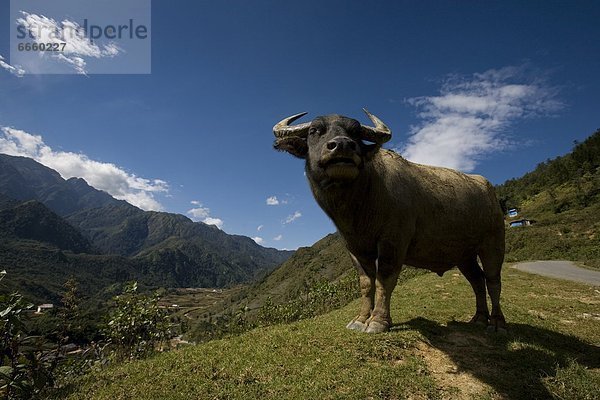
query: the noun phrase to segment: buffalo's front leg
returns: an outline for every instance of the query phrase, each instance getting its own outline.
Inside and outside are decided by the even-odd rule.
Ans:
[[[388,331],[392,323],[390,312],[390,302],[392,293],[397,283],[398,277],[402,267],[402,263],[397,261],[398,255],[394,246],[387,245],[386,243],[380,243],[378,250],[379,254],[376,265],[375,294],[374,298],[375,302],[371,316],[367,322],[367,328],[364,332],[371,333],[378,333]]]
[[[353,330],[364,331],[367,329],[366,321],[370,318],[374,305],[375,286],[376,266],[375,261],[359,260],[351,253],[351,257],[358,271],[361,295],[361,302],[359,314],[346,327]]]
[[[395,269],[391,268],[381,272],[378,269],[375,285],[376,289],[375,294],[375,305],[367,324],[367,328],[365,331],[368,333],[378,333],[388,331],[392,323],[390,312],[390,302],[392,293],[396,285],[398,277],[400,272],[400,268]]]

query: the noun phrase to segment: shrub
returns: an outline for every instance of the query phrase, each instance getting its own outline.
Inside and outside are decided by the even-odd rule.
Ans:
[[[137,292],[137,282],[126,283],[123,293],[113,298],[115,305],[114,309],[109,313],[105,332],[117,361],[144,358],[163,346],[170,337],[171,326],[167,312],[159,307],[158,303],[159,299],[158,295],[149,296]]]
[[[48,353],[43,351],[47,344],[42,337],[28,335],[25,326],[26,312],[34,306],[26,302],[21,294],[16,292],[9,295],[0,295],[0,322],[1,326],[0,349],[0,394],[6,399],[26,399],[35,398],[45,386],[52,382],[52,358],[48,357]],[[0,274],[0,281],[7,273],[3,270]]]

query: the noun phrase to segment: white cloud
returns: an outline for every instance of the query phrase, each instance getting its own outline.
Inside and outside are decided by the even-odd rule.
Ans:
[[[260,225],[257,227],[257,231],[261,231],[263,229],[264,225]]]
[[[273,238],[274,241],[278,241],[282,240],[283,236],[281,234]]]
[[[285,221],[284,224],[288,224],[294,222],[294,221],[302,216],[301,212],[297,211],[295,213],[288,216]]]
[[[275,196],[271,196],[266,199],[266,204],[269,205],[275,206],[280,204],[283,205],[288,204],[288,200],[286,199],[279,199],[277,196],[273,195]]]
[[[257,236],[252,238],[256,243],[260,245],[264,244],[264,239],[260,237]]]
[[[202,222],[208,225],[214,225],[218,227],[221,230],[224,223],[223,220],[219,219],[220,218],[206,217]]]
[[[528,78],[524,67],[507,67],[499,70],[490,70],[483,73],[476,73],[471,78],[451,77],[443,85],[438,96],[421,97],[408,99],[408,103],[422,111],[418,114],[423,122],[411,128],[411,136],[405,146],[398,150],[408,159],[415,162],[448,167],[466,171],[472,171],[481,157],[487,153],[504,150],[512,145],[505,133],[506,129],[517,120],[550,113],[564,107],[556,98],[556,90],[547,86],[544,81],[538,78]]]
[[[279,205],[280,203],[276,196],[271,196],[266,199],[266,204],[269,205]]]
[[[85,179],[89,184],[97,189],[105,191],[114,197],[128,202],[145,210],[163,210],[162,205],[154,198],[154,194],[168,192],[168,183],[158,179],[147,179],[136,176],[111,163],[105,163],[89,159],[87,155],[61,151],[55,151],[45,144],[41,136],[28,133],[24,131],[8,127],[0,127],[3,134],[0,138],[0,153],[32,158],[44,165],[58,171],[63,178],[79,177]]]
[[[21,77],[25,74],[26,71],[19,66],[13,66],[7,63],[2,55],[0,55],[0,66],[12,74]]]
[[[210,209],[206,207],[205,208],[200,201],[194,200],[189,203],[198,206],[187,211],[187,213],[191,218],[192,220],[197,222],[201,221],[206,224],[210,225],[214,225],[221,229],[224,223],[221,219],[210,216]]]
[[[203,208],[201,204],[198,205],[201,207],[193,208],[187,211],[187,214],[191,216],[195,221],[198,221],[204,218],[205,218],[209,217],[210,211],[208,208],[204,207]]]
[[[42,15],[31,14],[21,10],[23,17],[17,19],[17,23],[25,28],[36,43],[67,43],[60,52],[41,52],[40,57],[51,57],[60,61],[69,64],[78,74],[86,74],[86,62],[85,58],[98,58],[114,57],[123,52],[114,42],[110,42],[104,45],[99,46],[86,37],[83,29],[78,23],[66,19],[60,22]]]

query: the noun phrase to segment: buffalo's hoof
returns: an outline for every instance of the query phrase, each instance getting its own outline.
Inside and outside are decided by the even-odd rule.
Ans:
[[[489,319],[487,315],[476,313],[473,317],[469,322],[472,324],[480,325],[484,326],[488,326],[489,323]]]
[[[352,330],[363,332],[367,329],[367,325],[364,323],[357,320],[352,320],[351,322],[347,324],[346,328]]]
[[[368,325],[365,331],[367,333],[378,333],[387,332],[389,329],[389,324],[371,320],[368,324]]]
[[[488,332],[495,332],[501,334],[507,334],[508,332],[507,325],[504,318],[502,317],[492,317],[488,326],[487,329]]]

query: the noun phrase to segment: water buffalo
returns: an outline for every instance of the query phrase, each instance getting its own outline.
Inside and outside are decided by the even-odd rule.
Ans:
[[[471,285],[476,296],[476,312],[470,322],[489,324],[489,329],[504,330],[507,324],[500,308],[501,274],[505,248],[503,215],[492,185],[482,176],[465,174],[451,169],[418,164],[407,161],[395,152],[380,147],[391,138],[391,131],[380,119],[364,110],[375,127],[362,125],[357,120],[338,115],[321,116],[308,123],[289,125],[307,113],[302,113],[284,119],[274,126],[275,148],[306,160],[305,171],[313,194],[318,204],[333,221],[344,240],[359,273],[361,296],[360,313],[348,324],[347,328],[372,333],[388,331],[391,325],[390,298],[403,264],[433,271],[441,275],[456,265]],[[490,316],[486,299],[486,287],[491,299],[492,311]]]

